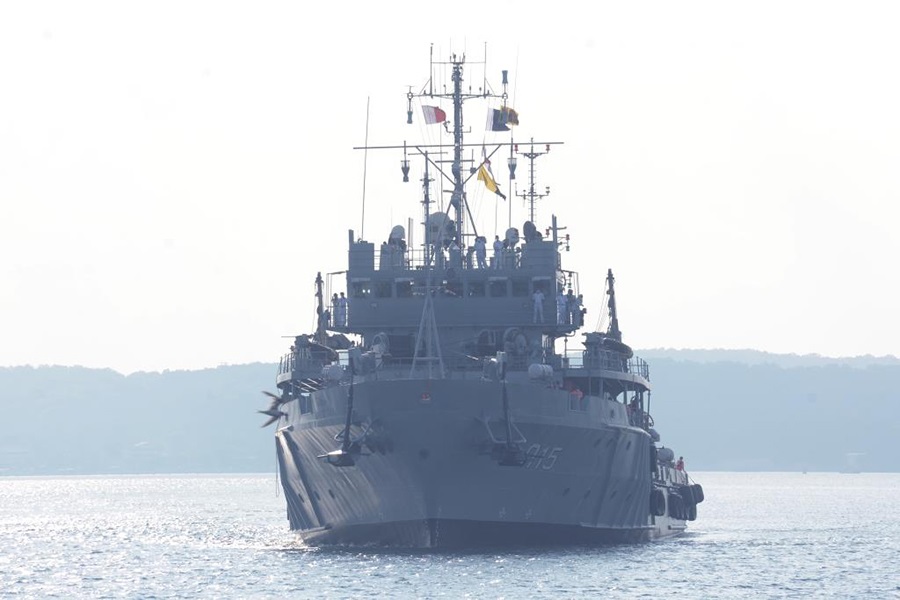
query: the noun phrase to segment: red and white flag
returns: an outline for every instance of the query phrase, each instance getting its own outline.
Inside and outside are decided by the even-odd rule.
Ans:
[[[446,113],[441,108],[437,107],[423,105],[422,107],[426,124],[431,124],[446,122]]]

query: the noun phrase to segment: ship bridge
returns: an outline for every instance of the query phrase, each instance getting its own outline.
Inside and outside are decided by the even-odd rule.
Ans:
[[[577,274],[560,270],[558,249],[552,240],[534,239],[517,248],[507,248],[493,256],[484,268],[478,268],[473,252],[444,255],[437,252],[429,265],[424,251],[403,250],[397,245],[382,244],[377,253],[374,243],[353,240],[352,230],[347,277],[348,307],[345,323],[334,323],[334,330],[362,334],[372,331],[418,328],[426,292],[432,294],[438,327],[531,327],[559,335],[571,334],[579,327],[581,321],[571,319],[567,309],[564,318],[559,318],[556,296],[560,290],[577,289]],[[534,293],[539,290],[544,297],[540,314],[536,319]]]

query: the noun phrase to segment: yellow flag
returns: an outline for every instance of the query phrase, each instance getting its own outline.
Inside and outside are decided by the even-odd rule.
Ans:
[[[493,178],[489,168],[490,163],[487,161],[481,165],[478,171],[477,179],[484,182],[485,185],[488,190],[495,193],[505,200],[506,196],[500,191],[497,184]]]

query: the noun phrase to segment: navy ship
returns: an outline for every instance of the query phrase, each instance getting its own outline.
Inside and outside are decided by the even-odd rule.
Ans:
[[[298,337],[280,363],[265,425],[274,424],[278,466],[290,527],[312,545],[356,544],[422,548],[626,542],[663,538],[681,533],[695,516],[704,494],[658,437],[650,411],[651,382],[648,367],[621,338],[612,269],[606,271],[605,329],[586,332],[578,273],[563,268],[562,257],[570,242],[553,215],[541,230],[536,221],[535,202],[550,191],[535,192],[535,164],[558,142],[515,144],[512,139],[489,145],[464,143],[463,106],[474,99],[488,105],[487,130],[503,132],[518,126],[518,114],[508,103],[508,74],[502,71],[502,92],[465,88],[466,57],[452,54],[447,61],[431,61],[431,71],[450,72],[452,85],[437,92],[431,78],[420,93],[407,93],[409,124],[417,112],[449,138],[443,145],[411,144],[377,147],[402,152],[402,176],[408,182],[411,162],[421,163],[421,240],[417,246],[407,241],[407,227],[395,226],[378,246],[348,231],[346,270],[316,279],[317,328]],[[519,157],[528,161],[529,180],[520,195],[529,206],[529,220],[490,237],[471,217],[466,191],[477,185],[501,197],[502,192],[489,163],[496,152],[507,153],[511,180]],[[448,202],[440,203],[435,177],[447,186]]]

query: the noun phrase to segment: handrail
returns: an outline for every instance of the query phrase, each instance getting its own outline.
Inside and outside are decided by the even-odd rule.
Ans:
[[[591,352],[575,350],[569,350],[562,355],[564,368],[594,368],[625,373],[632,373],[640,376],[649,381],[649,364],[644,360],[636,356],[626,360],[623,354],[605,350],[598,350]],[[319,371],[325,367],[325,363],[320,360],[301,357],[294,353],[286,353],[280,359],[278,369],[278,376],[296,371]],[[409,368],[413,362],[412,357],[393,357],[385,356],[384,368],[388,369],[403,368]],[[517,371],[524,371],[528,369],[532,361],[526,356],[510,357],[507,369]],[[481,363],[472,365],[472,371],[481,369]],[[346,361],[340,359],[339,364],[346,367]]]
[[[383,244],[374,252],[374,267],[375,271],[396,270],[423,270],[426,265],[426,258],[424,249],[409,249],[403,250],[399,246],[391,244]],[[432,263],[435,269],[458,268],[456,269],[474,270],[478,269],[476,257],[474,251],[433,252]],[[495,256],[491,250],[486,257],[487,269],[518,269],[521,265],[521,251],[508,249]]]
[[[564,353],[563,358],[568,368],[574,368],[601,369],[638,375],[649,381],[649,366],[646,361],[635,356],[627,360],[623,354],[608,350],[594,349],[590,351],[584,350],[569,350]]]
[[[322,360],[301,357],[294,353],[287,353],[280,358],[278,370],[278,375],[288,374],[297,371],[319,372],[324,368],[325,364]]]

